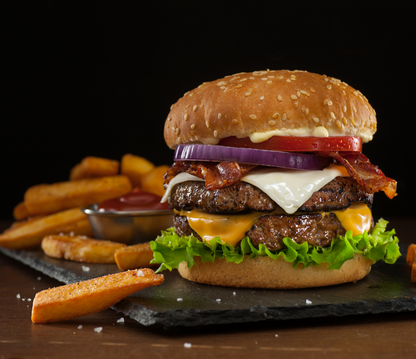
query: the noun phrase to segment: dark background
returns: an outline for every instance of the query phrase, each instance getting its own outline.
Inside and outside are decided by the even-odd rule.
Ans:
[[[255,1],[224,2],[200,1],[18,1],[2,2],[1,11],[3,30],[1,77],[3,90],[1,110],[1,185],[3,194],[0,218],[11,219],[13,207],[22,200],[25,190],[32,185],[67,180],[71,168],[85,156],[92,155],[120,160],[123,154],[132,153],[146,157],[156,164],[171,164],[173,153],[164,143],[163,126],[171,105],[187,91],[205,82],[238,72],[271,69],[302,69],[339,78],[362,92],[377,111],[378,130],[373,141],[364,145],[364,153],[388,175],[398,181],[398,197],[390,201],[382,193],[376,196],[374,211],[377,216],[413,216],[414,191],[415,95],[415,30],[411,4],[405,6],[395,2],[388,2],[314,1],[305,2]]]

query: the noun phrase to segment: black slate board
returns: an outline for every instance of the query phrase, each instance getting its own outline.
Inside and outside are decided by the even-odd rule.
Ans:
[[[167,328],[200,326],[214,324],[224,324],[307,318],[407,311],[416,311],[416,285],[410,281],[410,268],[406,264],[403,256],[393,266],[380,262],[373,266],[371,273],[365,278],[358,282],[322,288],[290,290],[261,290],[229,288],[209,286],[190,282],[181,278],[176,271],[164,272],[165,281],[161,286],[148,288],[124,299],[112,308],[146,326],[158,325]],[[85,264],[46,257],[41,250],[9,250],[0,248],[1,252],[57,280],[67,284],[89,279],[119,271],[116,265]],[[406,249],[402,247],[402,253],[406,253]],[[82,268],[89,267],[89,272]]]

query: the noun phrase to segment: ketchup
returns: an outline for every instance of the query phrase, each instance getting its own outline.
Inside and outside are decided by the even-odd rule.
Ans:
[[[160,203],[161,197],[157,195],[143,191],[138,188],[134,188],[132,191],[120,197],[115,198],[104,201],[98,206],[98,210],[109,211],[136,211],[159,210],[168,210],[169,208],[167,202],[163,203]]]

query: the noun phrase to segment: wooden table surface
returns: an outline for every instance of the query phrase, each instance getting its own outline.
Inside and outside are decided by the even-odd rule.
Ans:
[[[125,358],[132,357],[155,358],[223,358],[238,357],[265,358],[272,357],[295,358],[320,358],[324,357],[347,358],[416,358],[416,311],[411,312],[341,317],[330,317],[319,319],[297,320],[218,326],[167,331],[163,329],[145,327],[130,319],[110,309],[93,315],[65,322],[46,324],[34,324],[30,321],[32,301],[37,292],[52,287],[58,286],[62,284],[0,253],[0,358],[71,358],[78,357]],[[416,242],[412,234],[412,226],[415,222],[414,218],[390,220],[402,243]]]

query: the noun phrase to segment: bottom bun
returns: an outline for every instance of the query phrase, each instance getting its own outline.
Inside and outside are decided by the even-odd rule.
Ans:
[[[317,266],[310,266],[304,269],[302,265],[298,265],[294,270],[292,264],[281,258],[274,260],[269,257],[260,256],[253,259],[248,256],[239,264],[227,262],[225,259],[216,259],[214,263],[210,262],[203,263],[200,257],[194,257],[195,264],[192,268],[188,268],[186,262],[181,263],[178,269],[181,276],[191,281],[205,284],[221,286],[249,288],[290,289],[327,286],[350,282],[354,282],[361,279],[367,275],[371,269],[372,261],[360,255],[356,255],[353,259],[346,261],[339,270],[328,270],[329,263],[320,264]]]

